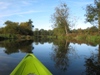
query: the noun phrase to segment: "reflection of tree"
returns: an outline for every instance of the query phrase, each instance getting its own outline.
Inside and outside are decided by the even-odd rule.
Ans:
[[[99,54],[98,52],[98,60],[100,64],[100,46],[99,44],[98,50]]]
[[[24,41],[20,43],[24,44],[19,48],[21,51],[21,52],[32,53],[32,51],[34,48],[32,45],[33,41],[31,40],[29,41]]]
[[[86,61],[85,67],[86,65],[86,74],[89,75],[100,75],[100,44],[99,46],[99,50],[98,53],[99,51],[98,55],[96,54],[92,54],[91,57],[87,58],[86,59],[85,63]],[[99,57],[98,58],[98,56],[99,56]]]
[[[54,42],[54,44],[53,48],[54,52],[52,54],[52,59],[56,62],[55,66],[60,69],[64,71],[67,70],[68,62],[68,55],[67,54],[69,50],[69,44],[71,43],[64,41],[58,41],[58,40]]]
[[[50,43],[54,40],[53,39],[45,37],[36,37],[35,36],[34,41],[36,45],[40,44],[38,43],[43,44],[47,42]]]
[[[5,53],[9,54],[19,52],[19,51],[29,53],[30,51],[31,53],[33,49],[32,44],[33,41],[31,40],[17,41],[12,40],[8,40],[6,41],[2,41],[0,44],[1,47],[5,47],[5,51],[4,49]]]

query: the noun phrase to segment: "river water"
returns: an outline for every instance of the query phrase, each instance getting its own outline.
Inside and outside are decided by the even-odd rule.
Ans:
[[[43,42],[25,41],[11,41],[6,40],[8,41],[0,41],[0,75],[9,75],[16,66],[27,53],[33,53],[46,67],[50,70],[53,75],[100,75],[100,47],[97,43],[97,45],[86,44],[82,43],[81,44],[77,43],[75,43],[64,41],[57,41],[53,42],[47,41]]]

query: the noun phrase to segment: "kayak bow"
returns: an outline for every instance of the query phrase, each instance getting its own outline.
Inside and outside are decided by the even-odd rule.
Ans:
[[[10,75],[52,75],[52,74],[40,61],[32,54],[27,54],[22,60],[11,73]]]

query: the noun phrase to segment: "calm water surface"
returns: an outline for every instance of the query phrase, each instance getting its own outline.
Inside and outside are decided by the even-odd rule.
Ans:
[[[0,44],[0,75],[9,75],[11,72],[21,60],[27,53],[32,52],[46,67],[51,71],[53,75],[100,75],[100,52],[99,54],[100,49],[99,45],[91,46],[92,45],[82,44],[74,43],[66,42],[66,41],[58,43],[59,42],[37,42],[29,41],[18,42],[20,41],[15,42],[9,41],[11,42],[5,42],[1,41]]]

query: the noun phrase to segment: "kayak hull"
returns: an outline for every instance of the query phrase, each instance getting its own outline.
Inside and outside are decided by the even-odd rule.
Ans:
[[[27,54],[22,60],[16,67],[12,72],[10,75],[52,75],[52,74],[40,61],[32,54]]]

